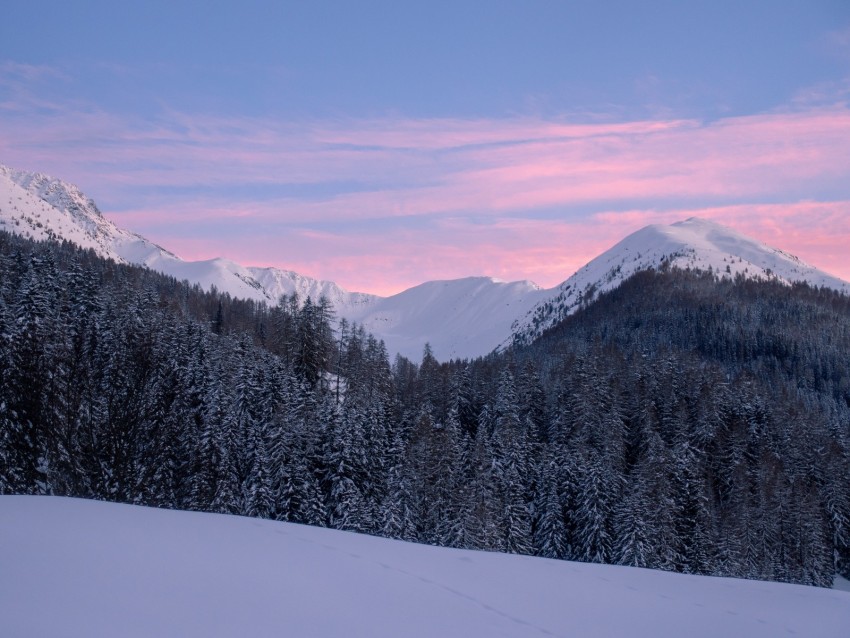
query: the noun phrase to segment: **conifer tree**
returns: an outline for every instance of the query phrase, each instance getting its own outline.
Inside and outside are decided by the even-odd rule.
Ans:
[[[535,548],[538,555],[549,558],[563,559],[568,556],[567,535],[564,514],[564,502],[559,490],[558,469],[558,460],[553,456],[547,455],[543,462],[540,474],[540,488],[538,492],[538,501],[535,509],[538,513],[539,519],[535,528],[534,541]]]
[[[275,500],[273,496],[272,479],[272,471],[269,460],[263,425],[258,423],[251,428],[249,435],[249,444],[250,470],[245,483],[244,493],[245,511],[248,516],[264,518],[271,518],[275,510]]]

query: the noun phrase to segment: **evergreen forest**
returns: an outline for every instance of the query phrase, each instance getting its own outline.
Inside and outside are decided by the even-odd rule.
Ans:
[[[0,231],[0,493],[65,495],[161,507],[238,514],[328,527],[439,545],[707,574],[830,586],[835,573],[850,574],[850,298],[830,290],[672,269],[640,272],[617,289],[596,298],[532,343],[472,361],[437,362],[427,345],[419,362],[395,357],[361,327],[337,320],[327,300],[284,298],[274,305],[239,300],[137,267],[107,261],[67,243],[35,243]]]

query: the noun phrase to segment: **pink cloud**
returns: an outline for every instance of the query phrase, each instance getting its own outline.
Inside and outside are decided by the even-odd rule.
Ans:
[[[275,265],[338,281],[351,288],[388,293],[430,278],[488,274],[507,279],[529,278],[546,287],[556,285],[588,260],[643,224],[701,215],[728,224],[846,278],[850,278],[845,247],[850,236],[850,108],[842,105],[703,121],[677,119],[574,124],[564,119],[387,119],[284,122],[255,118],[224,118],[167,112],[156,122],[131,121],[94,109],[70,108],[47,117],[0,120],[0,160],[20,168],[43,170],[78,183],[115,220],[190,259],[223,255],[253,265]],[[310,195],[260,196],[266,186],[285,183],[314,185]],[[350,235],[332,228],[370,219],[370,233]],[[196,225],[198,235],[189,241],[167,227],[174,223]],[[294,229],[274,238],[250,225],[259,222]],[[240,232],[218,237],[204,226],[226,227],[229,220]],[[541,211],[565,210],[563,220],[533,219]]]
[[[474,119],[446,119],[412,120],[400,119],[339,122],[336,126],[324,127],[317,131],[316,138],[319,142],[336,145],[343,144],[368,147],[426,150],[443,150],[477,146],[510,145],[537,141],[577,139],[610,135],[629,135],[650,133],[689,125],[687,120],[621,122],[590,124],[574,124],[544,121],[530,118],[518,118],[510,120]]]
[[[501,218],[482,225],[463,217],[443,218],[431,228],[414,230],[399,228],[366,236],[333,231],[293,230],[280,237],[257,232],[234,239],[213,238],[187,239],[176,236],[157,238],[166,246],[180,248],[176,251],[185,258],[201,259],[224,255],[247,265],[273,265],[336,281],[348,289],[389,295],[428,279],[449,279],[484,273],[506,280],[529,279],[546,288],[559,284],[584,264],[632,232],[650,223],[670,223],[695,216],[711,219],[787,251],[835,275],[850,280],[850,268],[845,255],[850,236],[850,201],[834,202],[806,202],[678,209],[666,211],[644,210],[604,212],[574,221]],[[830,227],[830,234],[819,230]]]
[[[548,205],[553,202],[587,201],[597,198],[755,194],[810,179],[842,177],[850,155],[850,114],[844,107],[826,110],[732,118],[709,124],[685,121],[569,125],[529,119],[479,121],[427,120],[371,122],[284,124],[257,120],[192,119],[175,114],[166,126],[133,126],[105,113],[75,113],[41,123],[33,130],[11,131],[2,144],[3,155],[22,156],[30,163],[70,164],[86,157],[76,173],[88,173],[86,180],[126,187],[294,182],[309,183],[350,180],[367,182],[380,175],[399,182],[405,201],[422,202],[412,209],[445,211],[447,199],[475,206],[470,200],[490,192],[489,205],[497,208]],[[379,189],[372,192],[382,205],[388,193]]]

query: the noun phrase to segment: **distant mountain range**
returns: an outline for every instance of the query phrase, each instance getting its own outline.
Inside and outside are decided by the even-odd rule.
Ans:
[[[442,281],[430,281],[388,297],[348,291],[332,282],[314,279],[288,270],[243,266],[225,258],[189,262],[135,233],[120,228],[104,217],[94,202],[73,185],[43,174],[20,171],[0,165],[0,228],[33,239],[67,240],[118,262],[143,265],[160,272],[239,297],[275,304],[282,295],[297,293],[300,299],[325,297],[331,302],[338,317],[362,324],[367,331],[384,340],[391,355],[398,353],[418,361],[427,342],[439,360],[480,356],[515,342],[526,343],[603,292],[613,289],[637,271],[668,266],[706,270],[710,269],[722,277],[742,276],[824,286],[850,294],[850,284],[806,264],[791,255],[709,221],[693,218],[667,226],[655,224],[637,231],[581,268],[559,286],[545,290],[528,281],[504,282],[486,276]]]

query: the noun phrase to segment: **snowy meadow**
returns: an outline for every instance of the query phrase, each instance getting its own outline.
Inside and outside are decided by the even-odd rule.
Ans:
[[[328,637],[532,636],[773,637],[778,636],[843,637],[850,626],[850,592],[794,585],[667,573],[658,571],[428,546],[302,525],[222,515],[173,511],[68,498],[1,496],[0,501],[0,611],[6,637],[64,637],[305,636]]]

